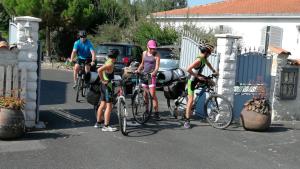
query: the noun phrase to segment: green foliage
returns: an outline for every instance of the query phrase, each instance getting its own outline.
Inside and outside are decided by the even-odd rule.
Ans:
[[[172,44],[177,41],[177,40],[179,36],[175,29],[171,27],[169,27],[161,28],[158,24],[151,20],[149,21],[141,21],[137,24],[137,28],[136,29],[133,37],[133,41],[145,48],[146,45],[148,40],[153,39],[157,41],[158,43],[158,45],[168,45]]]
[[[105,24],[98,27],[98,32],[97,34],[93,36],[89,36],[90,40],[95,44],[97,44],[103,42],[118,42],[123,41],[122,36],[122,30],[118,25],[114,24]]]
[[[7,32],[8,30],[9,18],[10,18],[8,14],[1,3],[0,4],[0,19],[1,17],[0,22],[0,32],[1,30]]]

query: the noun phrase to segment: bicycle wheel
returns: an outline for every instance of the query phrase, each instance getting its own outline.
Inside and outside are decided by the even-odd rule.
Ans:
[[[126,136],[127,134],[127,119],[126,104],[124,99],[120,98],[118,98],[117,105],[117,110],[119,121],[120,131],[121,129],[122,134]]]
[[[215,128],[222,129],[224,129],[228,127],[231,123],[233,119],[233,112],[231,104],[224,96],[215,94],[217,95],[211,95],[206,101],[204,106],[204,110],[207,117],[206,118],[209,124]]]
[[[132,109],[134,120],[140,124],[144,124],[145,123],[150,119],[152,111],[152,98],[149,91],[139,90],[135,90],[132,99]]]
[[[84,97],[86,96],[86,92],[88,87],[86,85],[83,79],[82,81],[81,79],[82,83],[81,81],[82,85],[81,96]]]
[[[184,97],[181,96],[174,100],[168,99],[167,100],[167,104],[170,114],[176,119],[181,115],[182,117],[185,113],[186,106],[187,100],[187,99],[188,98]]]
[[[76,96],[76,102],[79,102],[79,96],[81,88],[81,84],[82,86],[81,82],[82,82],[80,78],[78,76],[77,83]]]

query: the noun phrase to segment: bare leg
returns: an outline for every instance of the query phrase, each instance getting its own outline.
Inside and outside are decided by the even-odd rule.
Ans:
[[[101,102],[97,112],[97,122],[99,122],[103,121],[102,116],[103,118],[103,111],[106,106],[106,102],[102,101]]]
[[[110,120],[110,116],[112,109],[112,103],[106,103],[105,118],[105,126],[109,125]]]
[[[191,114],[191,110],[193,103],[193,95],[188,95],[188,100],[186,110],[186,118],[189,119],[190,119]]]
[[[77,77],[78,79],[77,75],[80,69],[80,68],[79,64],[76,63],[74,67],[73,77],[74,79],[74,83],[78,82],[77,81]]]
[[[152,97],[153,101],[153,107],[155,112],[158,112],[158,100],[156,95],[156,91],[155,87],[151,87],[150,89],[150,93]]]

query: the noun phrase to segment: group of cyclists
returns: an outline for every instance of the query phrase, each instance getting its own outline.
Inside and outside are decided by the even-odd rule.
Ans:
[[[110,116],[113,106],[113,96],[112,81],[114,77],[114,64],[119,54],[118,49],[111,49],[108,53],[108,58],[105,63],[97,71],[101,82],[100,93],[101,91],[100,105],[97,112],[97,121],[94,127],[97,128],[102,128],[102,131],[110,131],[112,132],[117,130],[117,128],[110,126]],[[147,44],[147,50],[142,53],[142,61],[135,72],[150,76],[149,78],[145,78],[142,82],[142,86],[150,91],[152,97],[154,112],[153,118],[160,121],[160,117],[158,109],[158,100],[156,94],[156,76],[158,72],[160,64],[160,54],[156,51],[157,43],[155,40],[149,40]],[[214,49],[213,45],[207,44],[203,44],[199,46],[200,54],[193,63],[188,66],[187,71],[190,76],[187,84],[188,96],[188,101],[185,116],[184,128],[191,128],[190,122],[191,114],[191,110],[194,100],[194,92],[196,84],[201,83],[206,81],[205,76],[201,74],[206,64],[215,75],[219,73],[212,67],[208,60],[208,58]],[[81,63],[85,63],[85,72],[90,72],[91,66],[96,65],[96,57],[95,50],[91,42],[87,38],[87,33],[84,31],[80,31],[79,34],[80,39],[75,42],[70,60],[75,62],[74,71],[74,83],[73,88],[77,88],[77,75],[79,71]],[[74,59],[77,54],[77,58],[75,61]],[[104,110],[104,116],[102,115]]]

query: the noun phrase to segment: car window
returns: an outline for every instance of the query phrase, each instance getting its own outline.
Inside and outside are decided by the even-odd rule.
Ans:
[[[160,55],[161,59],[172,59],[174,56],[175,55],[174,52],[173,53],[171,49],[166,49],[168,48],[164,49],[157,49],[157,51]]]
[[[96,51],[97,54],[101,54],[105,55],[107,54],[109,50],[114,49],[118,49],[120,53],[118,59],[117,57],[117,62],[122,62],[122,59],[125,55],[125,48],[124,46],[116,45],[109,45],[103,44],[105,45],[101,45],[97,46]]]

